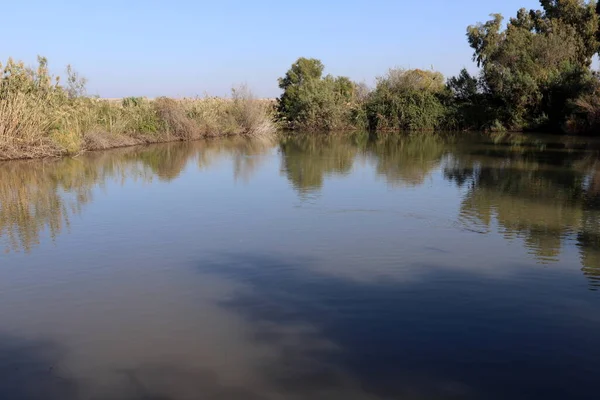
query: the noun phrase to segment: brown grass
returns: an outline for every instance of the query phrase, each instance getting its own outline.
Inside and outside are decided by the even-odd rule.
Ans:
[[[264,118],[269,115],[275,104],[268,101],[262,101],[255,99],[252,93],[246,85],[243,85],[238,88],[232,90],[233,104],[233,110],[237,125],[241,128],[241,134],[251,136],[264,136],[273,134],[276,130],[271,118]]]
[[[0,64],[0,160],[47,157],[78,154],[82,152],[148,143],[195,140],[204,137],[240,135],[245,136],[263,136],[275,132],[272,101],[256,100],[244,85],[232,91],[232,99],[202,98],[177,100],[163,97],[155,100],[140,98],[127,98],[119,101],[95,99],[82,96],[84,81],[68,68],[68,87],[59,86],[59,79],[48,73],[45,59],[40,58],[36,71],[10,59],[4,68]]]
[[[191,140],[199,138],[201,136],[201,131],[198,125],[187,115],[182,103],[172,99],[163,97],[158,99],[153,103],[159,118],[165,123],[167,130],[167,134],[172,136],[177,139],[182,140]]]

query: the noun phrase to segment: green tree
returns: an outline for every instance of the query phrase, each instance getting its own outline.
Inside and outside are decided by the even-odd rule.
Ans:
[[[302,111],[302,105],[303,90],[315,84],[313,83],[321,79],[324,67],[321,61],[316,59],[299,58],[291,67],[283,78],[279,78],[279,87],[284,92],[278,100],[278,109],[281,115],[285,116],[291,122],[297,121]]]
[[[474,51],[473,58],[482,69],[482,86],[492,99],[501,122],[510,128],[558,128],[564,123],[572,108],[572,102],[588,87],[591,74],[590,67],[592,58],[598,51],[598,16],[595,2],[586,2],[582,0],[541,0],[542,10],[519,10],[516,17],[510,19],[506,29],[502,29],[503,17],[499,14],[493,14],[490,21],[468,27],[467,34],[469,43]]]
[[[470,74],[466,69],[462,69],[458,76],[449,78],[447,84],[446,97],[444,103],[446,110],[446,117],[444,123],[445,128],[452,130],[486,129],[490,127],[491,122],[495,120],[494,109],[490,106],[489,97],[481,90],[481,82],[477,77]]]
[[[324,67],[321,61],[314,59],[300,58],[293,64],[284,77],[279,79],[279,87],[284,91],[278,101],[278,109],[280,117],[287,123],[289,128],[298,128],[310,130],[331,130],[347,128],[351,126],[354,100],[356,96],[355,84],[347,77],[322,76]]]
[[[598,39],[599,24],[598,13],[600,9],[595,1],[586,2],[585,0],[539,0],[544,11],[538,10],[531,10],[530,14],[535,21],[536,27],[540,32],[548,32],[553,26],[547,22],[557,20],[573,28],[577,33],[578,41],[577,41],[579,61],[583,64],[591,65],[591,61],[594,55],[598,53],[600,43]]]

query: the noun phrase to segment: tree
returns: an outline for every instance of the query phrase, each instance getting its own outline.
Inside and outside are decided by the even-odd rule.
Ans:
[[[320,60],[311,58],[309,59],[301,57],[294,63],[283,78],[279,78],[279,87],[285,91],[289,88],[295,86],[299,86],[310,80],[320,79],[324,70],[324,66]]]
[[[447,85],[456,100],[461,102],[472,101],[479,93],[479,80],[475,77],[470,74],[467,70],[463,68],[460,73],[457,77],[452,77],[448,79]]]
[[[483,92],[481,82],[477,77],[470,74],[466,69],[462,69],[458,76],[449,78],[446,85],[447,90],[445,102],[446,110],[445,127],[452,130],[487,129],[492,127],[497,117],[493,109],[490,105],[490,100],[488,95]]]
[[[581,61],[590,65],[592,57],[598,53],[600,43],[597,36],[599,31],[598,6],[595,1],[586,2],[585,0],[540,0],[544,12],[536,11],[530,11],[539,22],[540,26],[544,26],[544,21],[553,20],[558,20],[576,30],[579,39],[578,44],[578,50]]]
[[[468,27],[467,32],[468,41],[474,51],[473,58],[482,69],[482,86],[497,105],[501,122],[511,128],[538,128],[543,126],[557,128],[565,121],[570,105],[589,80],[591,59],[598,51],[598,16],[595,2],[586,2],[582,0],[541,0],[542,10],[519,10],[516,17],[510,19],[506,29],[502,29],[503,16],[494,13],[490,21]]]
[[[301,98],[303,88],[311,86],[313,82],[321,79],[324,67],[321,61],[316,59],[299,58],[291,67],[283,78],[279,78],[279,87],[283,90],[283,94],[278,100],[278,109],[280,113],[291,122],[297,121],[302,110]]]
[[[347,128],[352,122],[351,116],[353,99],[355,98],[355,84],[347,77],[322,76],[324,67],[321,61],[316,59],[299,58],[291,67],[283,78],[279,78],[279,87],[284,91],[278,101],[278,109],[280,117],[292,128],[298,128],[312,130],[331,130]]]

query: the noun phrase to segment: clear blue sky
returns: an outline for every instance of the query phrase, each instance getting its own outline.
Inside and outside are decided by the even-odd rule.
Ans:
[[[48,57],[53,70],[60,73],[68,63],[89,79],[88,92],[106,97],[137,95],[151,96],[226,95],[233,84],[245,82],[261,97],[279,95],[276,81],[299,56],[320,58],[324,63],[327,72],[370,84],[390,67],[428,68],[432,66],[448,76],[455,74],[463,67],[474,68],[465,35],[466,25],[487,19],[490,13],[499,12],[512,17],[520,7],[538,8],[538,0],[319,0],[288,1],[282,0],[142,1],[136,0],[70,1],[24,0],[3,2],[1,7],[3,36],[0,40],[0,58],[3,62],[10,56],[33,65],[37,53]]]

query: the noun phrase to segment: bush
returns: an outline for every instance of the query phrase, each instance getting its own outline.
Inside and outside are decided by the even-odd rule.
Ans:
[[[278,107],[279,117],[286,127],[293,129],[299,129],[316,131],[321,130],[327,131],[347,129],[353,127],[353,116],[357,116],[356,112],[359,108],[356,103],[356,85],[346,77],[334,77],[330,75],[322,77],[324,67],[320,60],[300,58],[292,66],[284,78],[279,78],[279,86],[284,92],[278,100]]]
[[[440,99],[444,88],[444,79],[440,73],[432,71],[392,69],[387,75],[379,78],[375,89],[368,98],[366,105],[366,114],[368,121],[368,125],[371,130],[434,130],[441,126],[445,112],[445,108]]]

